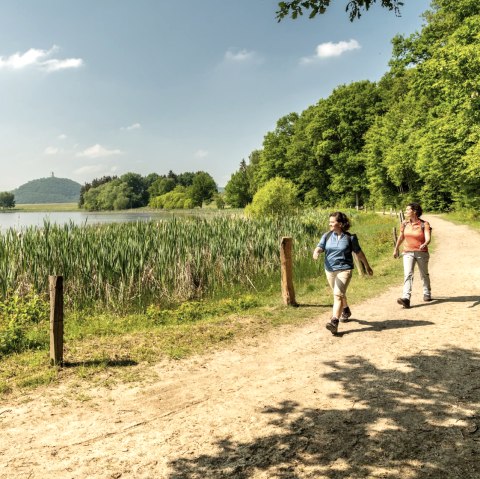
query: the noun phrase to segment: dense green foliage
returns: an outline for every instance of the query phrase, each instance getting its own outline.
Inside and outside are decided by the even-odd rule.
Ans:
[[[79,198],[81,185],[76,182],[66,178],[58,178],[51,176],[52,177],[43,178],[30,181],[11,192],[15,195],[16,204],[60,203],[65,203],[78,202]]]
[[[295,19],[305,11],[309,11],[309,18],[312,18],[319,14],[324,14],[330,5],[331,0],[292,0],[290,1],[280,1],[278,4],[277,19],[279,21],[288,16]],[[361,17],[363,11],[367,11],[377,0],[347,0],[345,10],[348,14],[351,21]],[[404,3],[399,0],[379,0],[380,6],[394,11],[396,15],[400,15],[400,8]]]
[[[255,162],[241,165],[240,170],[233,175],[225,190],[252,195],[269,180],[278,176],[291,180],[297,186],[300,200],[310,206],[339,206],[370,205],[378,207],[399,207],[410,201],[420,201],[426,209],[443,211],[458,208],[480,208],[480,4],[473,0],[435,0],[425,16],[426,23],[421,31],[406,38],[398,36],[393,39],[393,51],[389,70],[378,83],[363,81],[337,87],[332,94],[299,114],[291,113],[279,119],[275,130],[265,135],[262,150],[255,152]],[[240,204],[237,194],[232,196],[232,204]],[[305,7],[303,1],[296,4]]]
[[[203,202],[212,200],[217,191],[215,181],[208,173],[201,171],[195,173],[187,172],[177,175],[171,171],[166,175],[161,176],[154,173],[143,177],[139,174],[130,172],[118,177],[106,176],[86,184],[81,188],[79,206],[89,210],[121,210],[141,207],[149,205],[154,208],[192,208],[196,206],[202,206]]]
[[[0,301],[0,356],[7,354],[37,347],[43,347],[48,344],[48,329],[49,303],[36,294],[28,293],[24,295],[15,294],[8,296],[2,301]]]
[[[298,195],[297,190],[292,181],[277,177],[270,180],[262,187],[257,191],[253,199],[252,203],[247,206],[245,210],[245,215],[260,218],[268,216],[290,215],[294,213],[298,206]]]
[[[9,192],[0,192],[0,208],[3,209],[7,209],[14,208],[15,206],[15,196],[13,193]]]

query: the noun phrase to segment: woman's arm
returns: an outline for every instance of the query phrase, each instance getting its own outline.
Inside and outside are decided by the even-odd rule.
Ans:
[[[393,257],[396,258],[399,256],[399,247],[404,240],[405,237],[403,232],[401,232],[397,240],[396,244],[394,248]]]
[[[356,253],[357,257],[361,262],[364,266],[366,271],[367,271],[368,275],[373,275],[373,271],[369,264],[367,259],[363,251],[358,251],[360,252]]]
[[[316,260],[317,260],[320,254],[323,253],[324,250],[318,246],[317,246],[314,251],[313,254],[313,259]]]
[[[424,230],[424,234],[425,240],[423,244],[421,245],[420,246],[420,250],[422,250],[426,249],[431,240],[431,235],[430,226],[428,223],[428,228],[426,223]]]

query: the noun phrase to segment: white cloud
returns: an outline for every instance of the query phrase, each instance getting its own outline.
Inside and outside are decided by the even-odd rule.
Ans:
[[[316,47],[316,51],[315,55],[310,56],[301,58],[300,63],[303,64],[309,64],[321,59],[339,56],[348,51],[356,50],[361,48],[361,47],[358,41],[353,39],[348,40],[350,41],[341,41],[337,43],[329,42],[324,43],[320,44]]]
[[[67,137],[68,136],[64,134],[60,134],[58,137],[58,139],[63,140],[65,140]]]
[[[205,150],[201,149],[200,149],[195,152],[195,157],[198,158],[202,159],[207,157],[209,154],[209,152]]]
[[[141,124],[139,123],[135,123],[126,127],[121,127],[121,130],[127,131],[138,130],[136,129],[141,129]]]
[[[49,50],[44,50],[32,48],[23,53],[18,52],[6,57],[0,56],[0,69],[20,70],[31,67],[32,68],[38,68],[45,71],[50,72],[73,68],[78,68],[84,64],[83,60],[79,58],[72,58],[64,59],[50,58],[58,50],[58,46],[54,46]]]
[[[123,151],[117,149],[113,150],[110,150],[104,147],[99,144],[97,144],[88,148],[81,152],[77,153],[76,157],[98,158],[111,156],[120,155],[124,153]]]
[[[93,165],[86,165],[75,170],[74,169],[74,174],[80,176],[84,176],[96,174],[100,174],[104,175],[109,174],[113,174],[117,170],[117,166],[113,166],[109,168],[104,165],[100,164]]]
[[[234,51],[233,49],[229,49],[224,56],[225,61],[229,63],[249,63],[253,62],[257,63],[261,63],[261,59],[255,51],[248,51],[245,49]]]
[[[46,148],[45,147],[44,154],[47,155],[57,155],[55,154],[59,153],[59,149],[55,147],[50,146]]]
[[[72,68],[77,68],[83,65],[83,60],[79,58],[69,58],[71,59],[61,60],[55,59],[44,61],[43,65],[47,71],[51,72],[56,71]]]

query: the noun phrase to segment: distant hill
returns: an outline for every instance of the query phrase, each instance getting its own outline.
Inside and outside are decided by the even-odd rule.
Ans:
[[[79,202],[79,198],[81,185],[74,181],[64,178],[58,178],[52,177],[43,178],[30,181],[22,185],[11,192],[15,195],[15,204],[21,204],[61,203]]]

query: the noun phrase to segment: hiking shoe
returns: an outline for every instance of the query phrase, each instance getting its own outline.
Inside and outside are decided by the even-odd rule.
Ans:
[[[408,309],[410,308],[410,300],[405,298],[398,298],[397,301],[398,304],[403,306],[403,308]]]
[[[430,295],[424,295],[423,297],[423,301],[427,302],[432,301],[432,299]]]
[[[344,308],[343,309],[342,313],[340,317],[340,322],[348,322],[348,321],[352,314],[350,309],[348,306]]]
[[[338,331],[338,327],[339,321],[337,318],[333,318],[326,324],[326,328],[334,335],[336,335]]]

